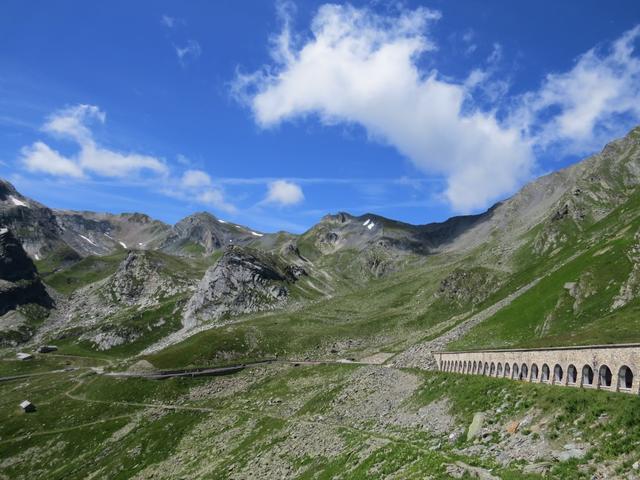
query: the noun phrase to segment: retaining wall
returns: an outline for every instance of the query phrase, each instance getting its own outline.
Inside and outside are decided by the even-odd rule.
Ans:
[[[524,349],[446,352],[434,352],[440,371],[491,376],[538,383],[545,383],[573,387],[590,388],[624,392],[636,394],[640,393],[640,344],[564,347],[544,349]]]

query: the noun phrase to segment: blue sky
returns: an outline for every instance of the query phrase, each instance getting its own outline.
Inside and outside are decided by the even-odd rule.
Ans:
[[[358,214],[371,212],[413,223],[441,221],[455,214],[479,212],[512,193],[533,177],[565,166],[600,149],[607,140],[621,135],[640,122],[640,4],[636,1],[436,2],[358,1],[336,4],[313,1],[123,1],[101,2],[3,0],[0,12],[0,176],[12,180],[23,193],[53,207],[116,212],[141,211],[170,223],[200,209],[263,231],[304,231],[326,213],[343,210]]]

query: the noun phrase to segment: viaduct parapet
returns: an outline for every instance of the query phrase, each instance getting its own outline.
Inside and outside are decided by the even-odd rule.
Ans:
[[[535,383],[542,383],[572,387],[599,389],[636,394],[640,393],[640,344],[562,347],[543,349],[521,349],[499,350],[435,352],[434,356],[441,371],[475,375],[481,375],[525,381]]]

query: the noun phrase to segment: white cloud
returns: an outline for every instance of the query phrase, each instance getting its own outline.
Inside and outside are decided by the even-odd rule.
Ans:
[[[87,125],[92,120],[97,120],[103,124],[106,120],[106,114],[100,110],[97,106],[82,104],[63,109],[56,112],[50,116],[42,128],[43,131],[64,137],[70,138],[80,143],[92,141],[92,134]]]
[[[81,168],[74,162],[68,159],[42,142],[39,141],[30,146],[26,146],[21,149],[21,160],[25,167],[31,172],[44,173],[56,176],[65,176],[79,178],[84,176]]]
[[[94,105],[78,105],[60,110],[49,116],[41,130],[62,138],[70,140],[78,146],[77,154],[68,157],[60,154],[41,141],[36,142],[31,146],[22,148],[22,162],[30,172],[40,172],[56,176],[80,177],[90,173],[106,177],[124,177],[145,172],[162,176],[168,174],[168,168],[162,160],[151,156],[132,153],[124,153],[102,147],[95,141],[93,133],[89,126],[91,121],[105,122],[107,115]]]
[[[210,188],[201,192],[196,196],[196,200],[200,203],[211,206],[215,208],[219,209],[228,213],[237,213],[237,208],[233,205],[227,202],[222,191],[218,189],[214,188]]]
[[[574,66],[568,72],[549,74],[539,89],[517,97],[507,98],[511,82],[497,77],[498,65],[504,56],[501,44],[495,44],[484,65],[471,70],[467,78],[459,82],[445,77],[435,70],[423,71],[417,61],[436,47],[427,34],[430,25],[440,14],[426,9],[402,10],[395,16],[381,16],[365,8],[327,4],[320,7],[311,23],[311,36],[292,35],[290,11],[279,8],[283,29],[271,38],[271,64],[253,73],[238,73],[232,88],[234,95],[250,107],[258,126],[269,128],[296,118],[315,115],[326,125],[341,123],[362,125],[373,140],[392,145],[422,171],[446,179],[444,197],[456,211],[467,212],[483,208],[514,191],[537,170],[534,151],[558,145],[569,153],[585,153],[595,150],[613,136],[622,134],[640,119],[640,61],[634,48],[640,37],[640,25],[625,33],[607,49],[595,48],[578,57]],[[469,43],[473,36],[467,33],[462,40]]]
[[[143,170],[153,174],[162,175],[168,174],[168,168],[163,161],[151,156],[132,153],[122,153],[100,147],[91,142],[82,146],[78,157],[80,165],[84,169],[103,176],[110,177],[123,177],[138,173]]]
[[[181,46],[174,45],[175,51],[181,65],[185,66],[189,60],[195,60],[199,58],[202,52],[201,46],[197,41],[193,40],[188,40],[185,46],[181,47]]]
[[[193,188],[206,187],[211,185],[212,183],[210,176],[205,172],[201,170],[188,170],[183,173],[181,181],[182,186],[186,188]]]
[[[66,156],[53,149],[42,141],[38,141],[21,149],[20,163],[30,172],[79,179],[90,179],[94,176],[113,178],[122,181],[133,180],[144,186],[143,180],[147,180],[147,186],[168,196],[188,202],[194,202],[221,210],[228,213],[237,213],[237,208],[226,200],[222,187],[215,184],[209,175],[202,170],[188,169],[178,176],[171,175],[168,165],[162,160],[152,156],[135,153],[122,153],[100,146],[96,141],[90,125],[93,120],[103,124],[106,120],[106,114],[97,107],[90,105],[78,105],[57,111],[48,117],[41,130],[64,140],[70,140],[77,148],[77,152],[70,156]],[[190,163],[186,157],[178,156],[178,163],[184,164]]]
[[[640,60],[636,55],[635,45],[640,37],[640,24],[625,33],[607,48],[593,48],[578,57],[573,68],[563,73],[553,73],[546,76],[539,90],[525,94],[510,121],[522,128],[538,145],[545,147],[560,144],[571,153],[586,153],[599,147],[613,136],[621,134],[619,117],[629,116],[631,120],[626,122],[628,127],[640,119]]]
[[[286,206],[297,204],[304,200],[304,195],[300,186],[292,182],[284,180],[276,180],[268,184],[268,191],[265,200],[266,203],[271,203]]]
[[[182,175],[179,180],[175,181],[165,192],[171,196],[182,198],[184,200],[197,203],[218,209],[228,213],[237,213],[237,208],[226,200],[223,190],[220,186],[215,185],[209,174],[201,170],[190,169],[185,171]]]
[[[468,108],[469,93],[464,84],[441,79],[436,72],[421,72],[416,63],[418,57],[436,48],[423,33],[431,22],[439,18],[439,13],[422,8],[411,11],[402,11],[397,17],[382,17],[366,9],[358,9],[351,6],[323,5],[318,11],[311,25],[312,37],[297,48],[293,48],[287,22],[274,42],[273,65],[250,75],[238,75],[234,90],[249,103],[258,125],[267,128],[292,118],[315,114],[327,125],[342,122],[361,124],[373,139],[393,145],[422,171],[443,175],[448,183],[444,195],[457,211],[468,211],[482,207],[512,191],[531,174],[534,163],[530,145],[516,129],[500,125],[494,114]]]

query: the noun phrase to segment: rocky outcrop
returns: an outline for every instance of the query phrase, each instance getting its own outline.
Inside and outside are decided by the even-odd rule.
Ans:
[[[151,252],[139,251],[130,251],[115,273],[109,279],[105,286],[105,290],[109,293],[112,301],[128,306],[148,307],[157,305],[160,300],[173,296],[185,290],[189,286],[189,281],[174,272],[170,272],[168,266],[159,258]]]
[[[63,250],[70,250],[62,239],[62,231],[56,222],[56,217],[52,210],[36,202],[21,195],[12,184],[0,179],[0,225],[10,229],[12,233],[20,242],[25,251],[33,258],[37,260]]]
[[[475,268],[473,269],[457,269],[453,271],[441,281],[436,296],[448,302],[463,306],[468,305],[473,306],[481,303],[496,289],[499,283],[498,277],[492,272],[484,268]]]
[[[7,228],[1,226],[0,231],[0,316],[22,305],[33,303],[49,308],[53,306],[53,301],[49,296],[37,273],[35,266],[28,256],[20,243]]]
[[[215,265],[209,268],[200,282],[196,291],[187,304],[183,319],[183,326],[188,329],[203,323],[215,321],[225,317],[273,309],[281,307],[286,303],[289,296],[288,285],[296,281],[304,272],[302,268],[284,265],[273,256],[261,253],[255,250],[238,247],[229,247]]]

